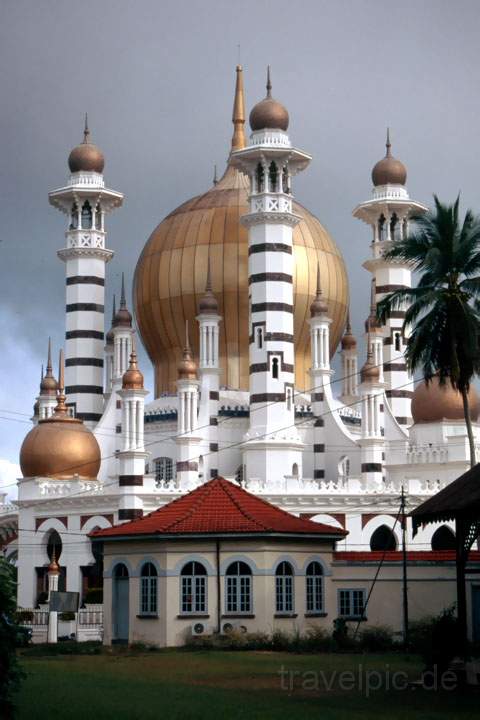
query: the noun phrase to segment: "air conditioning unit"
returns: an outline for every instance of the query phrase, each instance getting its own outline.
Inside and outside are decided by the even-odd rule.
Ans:
[[[207,632],[207,627],[205,623],[200,622],[196,622],[192,624],[191,629],[192,636],[198,636],[205,635]]]
[[[247,627],[237,622],[226,621],[221,624],[221,634],[228,634],[234,631],[237,631],[243,633],[247,633]]]

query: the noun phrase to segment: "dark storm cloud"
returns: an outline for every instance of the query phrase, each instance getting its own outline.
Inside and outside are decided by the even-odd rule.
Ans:
[[[405,2],[397,4],[370,1],[330,2],[289,0],[232,2],[205,0],[122,2],[118,0],[71,2],[45,0],[3,0],[0,12],[0,53],[2,109],[0,119],[1,282],[3,343],[22,345],[22,363],[16,367],[16,395],[3,388],[0,403],[19,412],[30,412],[49,333],[58,347],[64,332],[64,268],[55,253],[63,244],[64,218],[48,205],[47,193],[67,180],[67,152],[81,139],[83,113],[88,109],[93,139],[106,153],[106,184],[125,193],[125,206],[108,219],[108,246],[117,254],[107,269],[108,305],[124,270],[131,281],[136,259],[152,229],[167,212],[210,185],[215,161],[221,168],[228,151],[234,72],[240,43],[248,107],[263,96],[265,65],[272,64],[274,94],[290,108],[292,140],[315,157],[310,169],[295,183],[296,197],[321,219],[345,254],[353,299],[352,317],[357,333],[367,312],[369,283],[361,264],[367,255],[370,238],[367,228],[351,217],[352,207],[370,196],[370,167],[383,155],[385,126],[392,126],[393,152],[407,164],[410,196],[429,203],[433,191],[450,200],[461,190],[464,204],[480,209],[478,189],[479,119],[478,56],[479,6],[477,2]],[[15,457],[15,449],[27,426],[3,422],[0,452]],[[16,352],[0,353],[0,374],[6,363]]]

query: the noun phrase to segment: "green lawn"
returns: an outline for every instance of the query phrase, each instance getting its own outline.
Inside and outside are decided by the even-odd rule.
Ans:
[[[303,719],[341,720],[378,718],[418,720],[464,718],[478,719],[478,696],[448,691],[402,690],[372,690],[366,698],[366,672],[376,671],[381,675],[370,676],[371,683],[392,681],[392,672],[405,671],[412,680],[418,677],[422,665],[417,658],[397,655],[341,655],[335,654],[297,655],[286,653],[167,650],[160,652],[102,654],[89,656],[33,656],[26,653],[22,658],[22,665],[27,675],[17,696],[18,720],[52,720],[59,718],[71,720],[135,719],[190,720],[237,720]],[[283,690],[280,673],[282,669],[298,673],[283,676]],[[363,688],[358,687],[359,672],[362,677]],[[349,670],[355,675],[338,675]],[[331,689],[326,689],[325,683],[332,683]],[[356,689],[349,689],[354,682]]]

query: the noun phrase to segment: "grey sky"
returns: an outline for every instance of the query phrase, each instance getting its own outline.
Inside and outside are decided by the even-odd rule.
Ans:
[[[66,182],[68,152],[81,140],[83,113],[88,110],[93,139],[106,153],[106,184],[126,194],[124,208],[108,218],[108,245],[116,254],[107,271],[108,308],[123,269],[130,284],[136,260],[150,232],[164,215],[188,198],[210,187],[215,161],[222,169],[228,149],[235,68],[240,42],[248,108],[264,95],[265,65],[271,63],[274,94],[290,109],[290,134],[295,143],[314,155],[314,163],[295,183],[296,197],[320,218],[344,253],[350,278],[353,320],[357,334],[367,311],[369,283],[361,264],[368,254],[369,230],[351,217],[351,208],[371,195],[370,168],[384,153],[385,126],[392,126],[393,153],[407,164],[409,195],[429,204],[433,192],[450,201],[461,190],[464,205],[480,211],[479,180],[479,2],[407,1],[396,4],[377,1],[223,0],[82,0],[3,0],[0,4],[1,161],[0,165],[1,257],[0,456],[15,462],[36,391],[49,333],[57,349],[64,336],[64,267],[55,254],[63,244],[64,218],[48,205],[47,192]]]

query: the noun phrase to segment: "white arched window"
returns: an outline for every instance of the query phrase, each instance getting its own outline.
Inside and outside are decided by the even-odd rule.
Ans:
[[[191,561],[184,566],[181,572],[181,602],[180,609],[181,613],[205,613],[207,606],[207,573],[203,564],[196,561]]]
[[[323,612],[324,608],[323,599],[323,569],[321,565],[318,561],[313,561],[307,566],[306,573],[306,609],[308,613],[318,613]]]
[[[226,572],[226,609],[228,613],[252,613],[252,575],[250,567],[244,562],[237,561],[230,564]]]
[[[283,560],[278,566],[276,572],[276,613],[286,613],[293,612],[294,602],[294,587],[293,578],[294,574],[293,569],[290,563]]]
[[[168,457],[161,457],[154,460],[155,466],[155,478],[157,486],[163,484],[167,483],[172,480],[173,476],[173,462],[172,458]]]
[[[142,567],[141,572],[140,595],[140,613],[143,615],[156,615],[158,606],[157,601],[157,572],[155,566],[150,562],[146,562]]]

